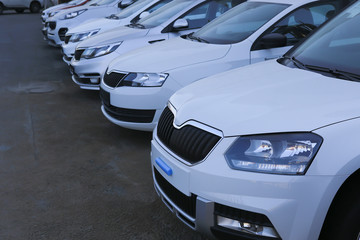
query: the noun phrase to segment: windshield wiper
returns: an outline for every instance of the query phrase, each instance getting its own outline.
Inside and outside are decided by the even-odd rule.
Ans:
[[[290,60],[296,67],[301,69],[308,70],[310,69],[306,66],[308,65],[306,65],[294,57],[283,56],[283,58]]]
[[[136,28],[145,29],[145,26],[141,24],[137,23],[132,23],[126,26],[129,26],[127,27]]]
[[[208,41],[199,37],[197,37],[193,36],[193,33],[191,33],[187,35],[188,38],[194,40],[198,41],[199,42],[210,43]]]
[[[352,81],[359,82],[360,82],[360,75],[353,73],[336,69],[334,69],[323,67],[311,65],[306,65],[306,66],[308,69],[313,71],[327,73],[332,75],[338,78]]]

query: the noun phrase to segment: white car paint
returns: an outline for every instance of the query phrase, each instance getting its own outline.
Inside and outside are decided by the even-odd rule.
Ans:
[[[360,3],[357,2],[306,41],[297,49],[293,50],[288,54],[289,58],[296,56],[296,60],[281,60],[288,62],[286,66],[275,60],[256,64],[233,70],[204,79],[189,85],[175,93],[169,100],[167,113],[174,116],[174,121],[163,118],[153,133],[151,160],[155,187],[162,200],[176,215],[182,221],[193,229],[213,237],[220,232],[226,233],[222,239],[232,239],[241,235],[243,239],[262,239],[263,234],[270,234],[267,239],[301,240],[332,239],[359,239],[360,231],[358,223],[360,218],[358,185],[360,177],[360,153],[359,149],[360,111],[360,71],[357,63],[360,56],[358,51],[350,51],[359,48],[359,33],[350,33],[348,26],[341,23],[351,24],[356,27],[359,23]],[[290,133],[297,134],[316,135],[323,140],[317,151],[313,152],[306,171],[296,174],[263,173],[258,170],[235,170],[229,163],[228,154],[230,150],[241,152],[255,151],[247,147],[234,149],[235,143],[244,138],[266,138],[266,136],[285,136]],[[185,139],[201,152],[201,136],[191,138],[185,128],[190,126],[201,132],[218,136],[219,140],[203,159],[195,163],[191,163],[181,156],[187,155],[191,150],[180,146]],[[356,72],[345,72],[345,76],[334,74],[344,79],[335,78],[331,73],[322,72],[321,68],[310,68],[315,59],[326,59],[329,65],[316,61],[324,68],[351,69]],[[188,215],[193,213],[177,200],[188,203],[191,199],[194,195],[192,203],[196,213],[195,218]],[[182,138],[174,140],[171,131],[183,132]],[[270,156],[268,164],[264,159],[264,165],[281,164]],[[311,54],[317,55],[321,52],[328,56],[311,59]],[[306,70],[298,61],[299,57],[308,66],[310,70]],[[259,227],[263,222],[270,223],[267,229]],[[324,45],[324,50],[314,53]],[[298,158],[299,153],[295,153],[293,158]],[[310,50],[306,51],[309,46],[315,46]],[[175,145],[169,147],[169,141]]]
[[[157,44],[158,41],[162,41],[195,31],[200,27],[190,28],[185,28],[173,29],[173,25],[176,20],[180,20],[185,16],[189,18],[201,17],[203,15],[194,13],[188,16],[189,12],[202,9],[203,3],[206,7],[209,4],[219,7],[210,0],[198,0],[194,1],[184,0],[174,0],[139,21],[137,24],[147,23],[156,20],[161,16],[162,21],[154,26],[150,26],[144,29],[134,25],[119,27],[101,34],[98,34],[83,41],[77,45],[77,52],[96,47],[117,43],[121,44],[116,50],[108,54],[98,57],[87,59],[82,56],[79,60],[75,57],[71,60],[70,67],[73,74],[72,78],[74,82],[84,89],[99,90],[100,79],[104,73],[108,65],[113,59],[130,51],[153,43]],[[224,4],[224,12],[229,7]],[[199,23],[202,27],[205,23]],[[91,82],[86,82],[89,78]],[[225,0],[226,3],[231,0]],[[203,14],[207,17],[208,15]]]
[[[123,1],[121,0],[112,0],[107,1],[105,0],[101,0],[94,3],[86,4],[83,6],[63,10],[51,17],[46,20],[47,34],[48,43],[53,46],[61,46],[64,39],[66,33],[68,29],[77,25],[85,22],[95,18],[101,18],[113,14],[119,13],[122,9],[117,5]],[[77,12],[81,13],[74,18],[65,19],[65,16],[76,13]],[[59,36],[59,31],[62,30],[61,36]]]
[[[102,80],[101,85],[102,90],[110,94],[110,101],[102,105],[102,111],[106,118],[112,122],[120,126],[133,129],[140,130],[152,131],[156,124],[160,115],[170,96],[179,89],[193,82],[208,76],[242,66],[278,57],[285,53],[291,46],[287,46],[265,49],[253,50],[253,48],[262,38],[265,33],[280,21],[287,19],[292,19],[292,11],[298,9],[307,4],[326,4],[319,1],[307,0],[298,1],[290,0],[273,0],[259,1],[251,0],[238,6],[231,10],[201,29],[196,34],[206,29],[214,30],[221,29],[226,19],[242,19],[242,15],[249,16],[250,20],[238,20],[235,26],[231,25],[230,29],[244,29],[240,26],[253,24],[253,16],[261,16],[246,9],[253,4],[261,4],[268,7],[270,3],[286,4],[290,5],[274,16],[264,22],[265,23],[242,41],[231,43],[211,44],[183,38],[177,38],[140,49],[117,58],[110,63],[108,67],[107,73],[115,72],[128,73],[165,73],[169,75],[161,87],[136,87],[122,86],[113,88],[109,86]],[[150,110],[155,111],[152,121],[143,122],[127,121],[121,119],[121,112],[118,116],[110,111],[116,111],[118,110],[127,109],[135,114],[137,110]],[[230,39],[234,34],[229,34]]]
[[[65,41],[62,45],[63,53],[63,60],[68,64],[70,64],[71,59],[74,55],[75,49],[80,41],[73,42],[70,38],[75,34],[91,32],[95,33],[92,35],[102,33],[117,27],[126,25],[131,23],[132,19],[139,18],[142,12],[146,11],[150,13],[160,7],[171,1],[172,0],[140,0],[125,9],[118,14],[113,16],[108,16],[105,18],[96,19],[88,21],[84,23],[69,29],[69,30],[66,34]],[[67,38],[71,41],[66,40]]]

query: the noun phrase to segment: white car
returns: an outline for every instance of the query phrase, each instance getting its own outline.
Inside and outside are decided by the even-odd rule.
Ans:
[[[156,10],[166,4],[173,0],[140,0],[125,9],[118,14],[111,15],[105,18],[96,19],[88,21],[73,28],[70,28],[66,34],[64,42],[62,45],[63,55],[63,59],[68,65],[75,53],[75,49],[79,42],[84,40],[96,34],[102,33],[117,27],[126,25],[132,23],[136,23],[140,18],[140,16],[143,17]]]
[[[119,126],[139,130],[152,131],[156,124],[170,96],[179,89],[195,81],[208,76],[238,67],[278,57],[285,53],[290,47],[307,36],[314,29],[323,23],[340,9],[341,1],[293,0],[250,0],[232,9],[195,33],[134,51],[118,58],[111,62],[101,84],[101,88],[103,99],[102,111],[106,118]]]
[[[310,37],[301,45],[287,54],[282,59],[265,62],[234,70],[198,81],[176,92],[171,98],[159,121],[152,140],[151,161],[155,188],[163,201],[180,220],[193,229],[218,239],[245,239],[324,240],[333,239],[360,240],[360,193],[359,189],[360,175],[360,59],[360,31],[354,31],[360,25],[360,1],[357,2]]]
[[[233,6],[243,0],[174,0],[135,23],[114,29],[101,34],[96,35],[83,41],[78,44],[73,58],[70,64],[70,70],[72,73],[72,78],[74,82],[84,89],[99,90],[100,80],[109,64],[112,60],[132,50],[162,41],[195,31]]]
[[[0,0],[0,13],[1,15],[4,10],[14,10],[19,13],[22,13],[25,9],[29,9],[32,13],[36,13],[40,12],[41,8],[45,7],[44,6],[44,1],[42,0]]]
[[[72,0],[71,2],[58,4],[51,7],[47,8],[42,11],[41,18],[43,23],[45,24],[46,20],[50,17],[55,15],[57,13],[62,10],[71,8],[83,5],[90,1],[91,0]]]
[[[65,38],[65,35],[68,29],[82,23],[95,18],[101,18],[109,15],[118,13],[129,4],[123,5],[122,2],[123,0],[96,0],[96,2],[91,4],[63,10],[51,17],[46,20],[47,33],[47,37],[49,45],[56,46],[61,46]]]

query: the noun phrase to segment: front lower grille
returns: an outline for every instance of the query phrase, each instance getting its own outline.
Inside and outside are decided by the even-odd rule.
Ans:
[[[84,49],[77,49],[75,50],[74,59],[78,61],[79,61],[83,52],[86,50]]]
[[[127,74],[124,73],[112,72],[109,74],[106,72],[103,79],[105,84],[110,87],[114,88],[119,85],[119,84],[124,78]]]
[[[71,35],[66,35],[64,39],[65,44],[68,44],[71,37]]]
[[[160,188],[169,199],[179,208],[188,215],[193,218],[196,218],[196,195],[193,194],[190,196],[185,195],[174,187],[154,168],[154,174],[156,181]]]
[[[187,125],[179,129],[177,129],[173,126],[174,116],[169,108],[165,108],[159,120],[157,128],[157,135],[160,140],[164,144],[172,151],[188,162],[193,164],[198,162],[204,159],[213,148],[220,139],[220,137],[211,133],[190,125]]]
[[[100,89],[100,97],[102,101],[105,110],[108,115],[117,120],[126,122],[143,123],[150,123],[153,121],[156,110],[147,110],[129,109],[116,107],[110,104],[110,94],[102,89]]]
[[[52,21],[50,22],[48,22],[48,27],[49,25],[50,29],[54,30],[56,27],[56,22]]]
[[[214,213],[215,215],[224,217],[237,220],[241,222],[245,222],[258,225],[269,227],[274,227],[268,218],[268,217],[262,214],[247,211],[223,205],[217,203],[215,204]]]
[[[65,40],[65,37],[67,30],[68,32],[68,28],[60,28],[58,32],[60,40],[63,41]]]

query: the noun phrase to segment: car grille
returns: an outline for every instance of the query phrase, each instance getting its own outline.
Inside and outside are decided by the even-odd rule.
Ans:
[[[104,79],[103,79],[105,84],[110,87],[114,88],[119,85],[119,84],[124,78],[127,74],[124,73],[112,72],[110,74],[106,73],[105,72]]]
[[[153,120],[156,110],[147,110],[129,109],[116,107],[110,104],[110,93],[102,89],[100,89],[100,97],[102,101],[106,113],[117,120],[126,122],[143,123],[151,123]]]
[[[192,194],[190,197],[184,194],[171,185],[165,178],[163,178],[161,174],[154,168],[154,175],[157,183],[160,188],[169,199],[179,208],[188,215],[193,218],[196,218],[196,195]]]
[[[65,35],[68,30],[68,28],[60,28],[58,32],[60,40],[63,41],[65,40]]]
[[[173,152],[178,155],[186,161],[192,164],[196,163],[204,159],[213,148],[220,139],[220,137],[208,132],[190,125],[187,125],[179,129],[177,129],[173,126],[174,116],[169,108],[165,108],[159,120],[157,128],[157,135],[161,142]]]
[[[56,22],[51,21],[51,22],[48,23],[50,28],[50,29],[54,30],[56,27]]]
[[[64,39],[65,44],[68,44],[71,37],[71,35],[66,35]]]
[[[74,56],[75,60],[79,61],[83,52],[86,50],[84,49],[76,49],[75,52]]]

